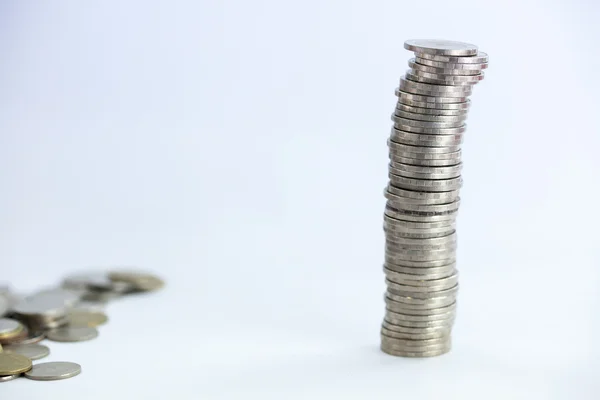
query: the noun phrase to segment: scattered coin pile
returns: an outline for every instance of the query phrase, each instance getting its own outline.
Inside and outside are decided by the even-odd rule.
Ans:
[[[444,354],[451,349],[451,331],[456,313],[456,300],[458,288],[458,273],[456,267],[456,218],[460,202],[459,191],[462,185],[461,145],[473,86],[484,77],[483,71],[488,65],[488,56],[473,45],[459,42],[438,40],[407,40],[403,46],[415,53],[415,57],[409,60],[409,69],[401,79],[396,94],[398,99],[389,140],[389,183],[384,193],[387,200],[384,216],[384,230],[386,238],[384,271],[386,276],[387,291],[385,296],[386,310],[381,332],[381,350],[391,355],[410,357],[426,357]]]
[[[73,377],[81,373],[81,365],[70,362],[50,362],[33,364],[32,361],[47,357],[51,349],[38,343],[45,339],[58,342],[77,342],[91,340],[99,335],[97,327],[107,322],[108,318],[104,312],[106,302],[126,295],[157,290],[164,286],[164,282],[154,275],[137,271],[119,271],[97,272],[68,276],[62,283],[60,287],[42,290],[28,296],[21,296],[6,287],[0,287],[0,382],[12,380],[22,376],[34,380],[59,380]]]

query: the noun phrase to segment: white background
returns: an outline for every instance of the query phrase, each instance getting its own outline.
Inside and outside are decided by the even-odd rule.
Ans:
[[[44,383],[22,379],[0,385],[0,399],[386,399],[597,399],[600,394],[600,252],[598,244],[599,157],[598,4],[593,1],[297,1],[74,1],[2,2],[0,8],[0,278],[23,292],[57,283],[63,275],[92,266],[137,265],[160,273],[169,283],[163,292],[110,304],[110,320],[95,342],[51,345],[52,359],[82,363],[84,374],[68,381]],[[459,261],[461,288],[452,354],[437,358],[418,360],[389,357],[378,351],[379,328],[383,315],[383,190],[387,177],[387,139],[395,102],[394,89],[412,54],[401,46],[408,38],[442,38],[474,42],[491,57],[485,80],[475,88],[464,147],[464,185],[459,221]]]

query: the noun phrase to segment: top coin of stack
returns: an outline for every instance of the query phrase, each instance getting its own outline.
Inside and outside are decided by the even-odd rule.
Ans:
[[[407,40],[403,46],[416,54],[407,62],[410,68],[400,80],[396,93],[398,100],[392,119],[393,123],[389,140],[389,183],[384,192],[387,202],[384,215],[384,230],[386,238],[384,271],[386,275],[387,292],[385,297],[386,313],[381,332],[381,348],[386,353],[399,356],[422,357],[444,354],[451,349],[450,334],[456,314],[456,297],[458,289],[458,273],[456,269],[456,218],[460,202],[459,192],[462,185],[461,148],[473,86],[482,80],[488,64],[487,54],[478,51],[477,46],[466,43],[442,40]]]

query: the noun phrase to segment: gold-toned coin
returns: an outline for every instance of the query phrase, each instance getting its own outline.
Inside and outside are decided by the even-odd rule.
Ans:
[[[9,340],[13,338],[18,336],[25,329],[24,325],[20,322],[14,319],[6,318],[0,318],[0,340]]]
[[[103,324],[107,322],[108,318],[104,313],[95,311],[79,310],[75,309],[70,311],[68,317],[69,321],[68,326],[71,327],[96,327]]]
[[[0,355],[0,375],[11,375],[20,374],[29,371],[32,367],[32,363],[30,359],[22,355],[13,353],[3,352]]]
[[[134,291],[152,291],[160,289],[164,286],[164,281],[158,277],[154,275],[142,272],[130,271],[113,271],[108,274],[110,279],[116,282],[122,282],[129,283]]]

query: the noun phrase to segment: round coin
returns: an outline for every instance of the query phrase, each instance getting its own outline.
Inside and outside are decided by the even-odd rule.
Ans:
[[[46,381],[59,380],[70,378],[80,374],[81,372],[81,366],[78,364],[70,362],[47,362],[34,365],[32,369],[24,374],[26,378],[34,380]]]
[[[441,56],[472,56],[478,54],[478,49],[475,45],[468,43],[456,41],[433,39],[412,39],[404,42],[404,48],[417,53],[422,53]]]
[[[460,150],[460,146],[430,147],[418,146],[398,143],[390,139],[388,139],[387,143],[390,150],[394,152],[394,154],[415,154],[414,158],[435,159],[449,159],[456,160],[456,164],[459,164],[461,155]]]
[[[436,122],[453,123],[457,124],[460,122],[459,126],[463,126],[467,118],[467,114],[455,115],[435,115],[420,113],[416,113],[404,111],[400,109],[396,108],[394,115],[399,117],[413,121]]]
[[[61,302],[66,305],[70,306],[76,303],[81,297],[85,292],[81,290],[76,290],[60,288],[55,289],[49,289],[38,292],[30,296],[26,297],[26,300],[41,302],[48,302],[50,303]]]
[[[41,341],[45,338],[45,334],[44,331],[40,330],[29,330],[28,328],[27,332],[27,336],[23,337],[22,339],[16,340],[11,341],[11,344],[18,345],[22,345],[33,344],[37,343]]]
[[[426,192],[407,190],[388,184],[385,189],[386,191],[402,198],[404,202],[409,202],[421,204],[443,204],[455,201],[459,196],[459,191],[457,190],[445,192]]]
[[[24,328],[23,324],[16,320],[8,318],[0,318],[0,339],[5,339],[14,337],[18,335]]]
[[[470,84],[475,84],[484,79],[484,72],[480,72],[479,74],[467,75],[446,75],[438,74],[417,70],[411,70],[406,73],[408,78],[406,79],[422,81],[419,79],[425,79],[425,83],[429,82],[437,84],[447,85]]]
[[[164,286],[164,281],[156,276],[148,273],[137,271],[128,271],[124,270],[122,271],[113,271],[109,273],[109,278],[115,282],[122,282],[130,284],[134,290],[141,291],[152,291],[160,289]]]
[[[433,160],[414,158],[409,158],[401,156],[396,155],[391,152],[390,157],[389,155],[390,160],[397,163],[401,163],[409,165],[422,166],[449,166],[457,164],[460,162],[460,154],[458,160],[454,160],[450,159],[449,160],[441,159],[431,159]]]
[[[419,114],[435,115],[444,116],[466,116],[468,113],[468,108],[456,109],[439,109],[423,107],[414,106],[405,104],[403,102],[397,101],[396,108],[403,111],[408,112]]]
[[[490,61],[487,53],[483,52],[478,52],[477,55],[467,57],[461,56],[454,56],[434,55],[426,53],[421,53],[414,57],[418,60],[419,58],[431,60],[439,62],[454,64],[486,64]]]
[[[21,374],[15,374],[13,375],[8,375],[0,376],[0,382],[5,382],[13,380],[19,377],[20,377]]]
[[[438,330],[428,333],[416,333],[398,332],[387,329],[383,324],[380,332],[388,337],[407,340],[423,340],[449,337],[450,333],[449,331]]]
[[[425,72],[446,76],[450,75],[455,76],[475,75],[480,74],[481,70],[475,69],[468,69],[460,68],[456,69],[450,68],[437,67],[417,62],[416,58],[411,58],[408,63],[409,67],[414,71],[418,71]]]
[[[103,324],[107,322],[108,318],[103,312],[95,312],[93,311],[79,310],[74,309],[69,311],[69,321],[68,326],[72,328],[75,327],[77,328],[82,327],[89,327],[93,328]]]
[[[461,109],[468,108],[470,104],[470,100],[466,97],[460,98],[433,96],[415,94],[404,90],[399,87],[395,89],[395,93],[401,103],[424,108],[453,109]]]
[[[456,128],[460,128],[464,126],[465,117],[455,121],[447,122],[431,121],[419,120],[406,118],[407,114],[401,111],[397,111],[398,115],[395,113],[391,115],[391,118],[395,125],[395,126],[402,130],[403,126],[410,126],[418,128],[443,129]]]
[[[451,346],[444,347],[439,349],[428,351],[418,352],[414,352],[403,350],[397,350],[399,349],[389,347],[382,343],[381,346],[381,350],[388,355],[404,357],[419,358],[439,356],[447,353],[451,350]]]
[[[422,83],[412,81],[403,76],[400,79],[400,89],[411,93],[422,94],[426,96],[458,97],[465,97],[472,94],[472,86],[458,86],[434,84]]]
[[[31,360],[23,355],[5,352],[4,351],[0,353],[0,375],[4,376],[9,375],[19,374],[27,371],[31,369],[32,365]]]
[[[31,360],[37,360],[49,356],[50,352],[49,348],[43,345],[35,344],[29,344],[27,345],[14,345],[6,346],[4,349],[5,352],[23,355]]]
[[[446,265],[433,267],[408,267],[400,266],[392,264],[384,264],[384,269],[389,271],[393,271],[397,273],[415,275],[417,276],[422,275],[436,274],[444,276],[448,276],[452,274],[456,268],[456,262],[452,262]]]
[[[53,330],[47,331],[47,338],[52,341],[61,342],[77,342],[91,340],[98,336],[98,332],[96,328],[86,327],[79,327],[75,328],[69,327],[64,327]]]

